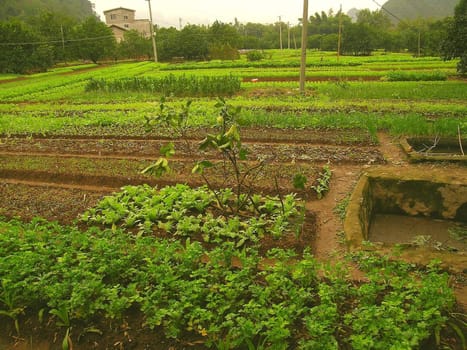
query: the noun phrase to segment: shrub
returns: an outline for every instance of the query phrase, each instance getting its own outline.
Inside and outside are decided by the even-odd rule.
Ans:
[[[389,72],[385,77],[385,80],[390,81],[444,81],[447,79],[447,75],[444,73],[439,71],[431,72],[412,72],[398,71]]]
[[[249,51],[246,56],[248,61],[259,61],[263,59],[264,58],[264,54],[261,52],[257,50],[253,50],[255,51]]]
[[[240,56],[238,50],[228,44],[220,44],[218,45],[213,45],[209,47],[209,55],[211,59],[230,60],[236,60],[240,58]]]

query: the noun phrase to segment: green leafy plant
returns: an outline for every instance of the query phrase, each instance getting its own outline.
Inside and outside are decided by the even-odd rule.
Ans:
[[[416,72],[398,71],[394,71],[388,73],[384,78],[389,81],[443,81],[447,80],[447,74],[439,71],[431,72]]]
[[[5,307],[5,309],[0,309],[0,315],[2,315],[10,318],[13,320],[17,334],[20,335],[19,317],[24,311],[23,307],[17,305],[17,295],[15,295],[15,291],[9,280],[5,279],[1,279],[0,300],[0,306],[3,304]]]
[[[85,332],[100,333],[92,325],[98,316],[102,325],[117,324],[138,310],[145,326],[183,342],[188,331],[188,338],[198,337],[209,347],[216,346],[235,349],[257,348],[280,349],[332,349],[346,347],[358,349],[418,348],[431,338],[443,347],[453,345],[453,335],[462,344],[465,318],[454,310],[455,299],[446,273],[441,271],[436,263],[423,268],[369,252],[358,252],[348,257],[365,275],[365,281],[354,282],[345,264],[322,264],[306,249],[301,256],[294,251],[275,248],[263,254],[268,260],[266,265],[257,247],[245,247],[239,250],[234,242],[221,242],[208,249],[190,238],[183,241],[162,239],[152,236],[136,236],[118,228],[112,230],[93,227],[84,232],[75,227],[57,225],[40,219],[29,223],[2,219],[0,225],[0,278],[15,297],[15,307],[23,308],[25,317],[36,314],[36,310],[47,308],[52,316],[44,327],[58,326],[66,331],[62,344],[64,349],[72,347],[73,330],[81,328]],[[133,187],[121,192],[121,198],[135,196],[139,204],[148,198],[141,188]],[[186,198],[183,191],[167,191],[164,196],[177,207],[176,197]],[[272,210],[273,204],[263,202],[264,210]],[[235,220],[230,226],[239,225]],[[186,197],[194,199],[192,193]]]
[[[263,236],[270,235],[275,239],[279,239],[289,234],[295,235],[297,239],[304,221],[304,211],[303,204],[292,195],[287,195],[282,198],[267,196],[253,195],[250,202],[245,205],[240,216],[233,212],[228,215],[218,215],[220,201],[225,206],[230,206],[234,207],[237,200],[231,189],[211,191],[206,186],[198,188],[192,188],[186,185],[167,186],[159,190],[147,186],[129,186],[122,188],[121,192],[105,198],[93,208],[89,209],[81,216],[81,220],[89,225],[94,224],[108,225],[110,227],[138,228],[139,233],[151,233],[155,230],[160,230],[175,236],[192,238],[202,236],[202,241],[210,243],[220,243],[226,241],[231,241],[235,242],[237,249],[247,244],[256,244]]]
[[[139,77],[112,79],[107,79],[103,78],[99,79],[91,78],[87,83],[84,90],[88,92],[95,91],[102,91],[110,93],[123,92],[138,92],[159,93],[166,96],[170,95],[179,96],[218,96],[220,95],[229,96],[234,94],[240,90],[240,80],[232,75],[226,76],[184,76],[168,75],[161,78],[143,77]]]
[[[52,309],[49,311],[51,315],[55,315],[58,319],[57,324],[58,326],[66,328],[65,335],[62,341],[62,350],[72,350],[73,348],[73,344],[71,338],[71,328],[72,330],[68,309],[64,306],[59,307],[61,308],[56,309]]]
[[[332,172],[329,166],[330,165],[327,165],[323,166],[319,176],[316,180],[316,184],[311,186],[311,187],[315,192],[318,198],[318,199],[322,199],[324,196],[329,190],[330,182],[332,174]]]
[[[260,51],[256,50],[251,51],[247,52],[246,56],[248,61],[252,62],[259,61],[265,58],[264,54]]]

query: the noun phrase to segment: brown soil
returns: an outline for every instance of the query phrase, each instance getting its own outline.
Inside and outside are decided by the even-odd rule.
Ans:
[[[127,184],[148,183],[159,186],[181,182],[197,185],[203,184],[202,180],[185,172],[199,156],[195,152],[198,138],[194,137],[186,144],[177,141],[176,146],[178,150],[175,166],[178,170],[168,178],[156,180],[140,174],[141,167],[149,160],[157,158],[160,146],[166,142],[167,138],[115,138],[108,136],[104,138],[58,136],[35,138],[14,137],[0,139],[0,215],[9,217],[18,216],[26,220],[39,216],[64,223],[71,223],[87,208],[94,205],[103,196]],[[401,171],[409,167],[421,167],[427,171],[434,167],[439,168],[439,164],[410,165],[396,140],[383,133],[378,135],[380,144],[376,146],[370,141],[352,141],[345,132],[303,130],[292,131],[272,129],[246,129],[244,138],[253,160],[264,155],[276,157],[256,188],[267,193],[276,193],[273,177],[274,170],[280,169],[285,173],[278,185],[285,191],[291,191],[291,186],[286,184],[295,170],[307,170],[313,182],[322,165],[329,162],[333,173],[329,191],[323,199],[318,200],[315,195],[301,193],[307,199],[306,206],[310,219],[306,233],[300,242],[284,242],[284,246],[301,249],[311,245],[317,258],[323,261],[338,261],[346,250],[342,237],[343,228],[342,221],[333,210],[348,196],[362,171],[376,164],[387,164],[400,167]],[[154,339],[144,332],[133,329],[112,337],[113,348],[158,349],[193,349],[189,344],[167,343],[158,347],[149,345]],[[461,276],[455,285],[459,303],[465,307],[467,302],[466,276]],[[85,337],[93,340],[98,345],[86,344],[75,348],[82,349],[104,348],[103,343],[110,344],[110,340]],[[56,349],[48,343],[42,347],[34,343],[34,349]],[[26,349],[28,340],[22,340],[15,349]],[[442,164],[443,167],[461,169],[458,165]],[[218,172],[216,185],[221,185],[223,180]],[[356,270],[353,277],[360,280],[361,276]],[[139,341],[132,347],[129,338]],[[215,159],[214,154],[205,154],[206,157]],[[0,347],[9,348],[0,342]]]

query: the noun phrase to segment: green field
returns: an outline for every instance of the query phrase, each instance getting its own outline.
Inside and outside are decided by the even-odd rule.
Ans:
[[[0,75],[0,173],[7,183],[0,188],[8,197],[0,207],[0,323],[8,325],[0,334],[0,348],[14,337],[32,338],[41,330],[49,343],[52,337],[66,349],[72,342],[85,347],[102,340],[101,346],[118,346],[124,332],[181,350],[189,343],[197,349],[421,349],[425,347],[459,349],[464,345],[465,316],[459,311],[449,280],[465,276],[465,271],[455,274],[437,262],[419,265],[372,252],[346,253],[341,231],[332,234],[340,249],[319,258],[312,255],[315,231],[327,223],[318,215],[344,215],[351,182],[366,168],[391,162],[378,149],[380,133],[391,139],[401,136],[449,137],[462,140],[467,133],[467,83],[456,75],[456,61],[445,62],[436,57],[415,58],[408,54],[377,53],[368,57],[336,57],[334,53],[313,51],[308,53],[306,91],[303,95],[298,92],[299,50],[270,50],[262,61],[250,62],[243,55],[240,60],[178,63],[128,62],[57,67],[45,73],[26,76]],[[50,203],[50,208],[35,209],[54,214],[84,206],[100,187],[107,194],[80,215],[58,223],[36,218],[31,221],[13,216],[34,211],[36,203]],[[155,181],[159,187],[127,186],[112,194],[105,191],[124,180],[136,182]],[[319,213],[319,202],[339,180],[342,187]],[[152,151],[144,148],[143,142],[162,142],[173,143]],[[36,188],[23,203],[20,193],[31,181]],[[165,170],[172,171],[160,174],[161,183],[142,169]],[[70,197],[63,207],[61,194],[51,196],[53,186]],[[315,161],[300,157],[310,148],[315,149]],[[291,186],[283,183],[292,179],[298,194],[284,194]],[[336,163],[318,158],[327,149]],[[168,163],[152,164],[159,152]],[[204,180],[205,186],[195,189],[187,185]],[[275,158],[268,163],[263,158],[271,153]],[[313,233],[306,237],[303,226]],[[233,164],[233,174],[225,170]],[[357,268],[362,277],[353,276]]]

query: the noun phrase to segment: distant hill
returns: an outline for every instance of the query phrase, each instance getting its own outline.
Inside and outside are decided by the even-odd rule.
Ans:
[[[402,19],[432,18],[436,19],[453,16],[455,7],[459,2],[459,0],[389,0],[382,6],[387,10]]]
[[[64,13],[71,17],[82,19],[93,15],[93,4],[88,0],[0,0],[0,21],[7,20],[14,17],[19,17],[23,19],[32,16],[36,15],[42,10],[49,10],[55,12]]]
[[[357,21],[358,13],[360,12],[357,8],[354,8],[350,9],[347,13],[347,14],[351,19],[354,23],[355,22]]]

